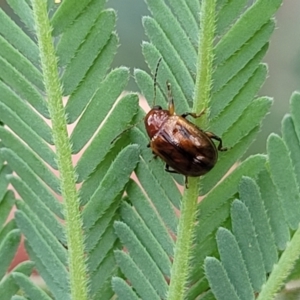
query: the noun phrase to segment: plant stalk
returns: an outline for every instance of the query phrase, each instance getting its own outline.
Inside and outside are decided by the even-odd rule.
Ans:
[[[194,178],[190,177],[188,180],[188,187],[184,192],[181,207],[181,212],[178,229],[176,246],[174,256],[174,260],[171,272],[171,280],[169,289],[168,300],[180,300],[184,299],[186,283],[188,279],[189,265],[191,258],[191,250],[195,227],[195,219],[197,208],[199,189],[199,178]],[[198,113],[209,107],[212,82],[213,57],[214,45],[215,25],[216,15],[215,11],[216,7],[216,0],[203,0],[201,8],[199,49],[198,53],[197,74],[195,90],[195,98],[193,111]],[[196,124],[201,127],[206,127],[208,122],[207,114],[208,110],[204,116],[196,120]]]
[[[296,262],[299,257],[300,233],[300,228],[299,226],[292,239],[288,244],[277,264],[275,264],[269,278],[263,287],[257,299],[258,300],[273,300],[275,296],[283,285],[286,283],[286,280],[293,268]]]
[[[188,278],[188,273],[191,249],[194,229],[198,195],[199,187],[199,179],[190,177],[188,183],[189,188],[185,189],[182,201],[181,208],[181,212],[178,229],[177,235],[177,239],[174,257],[174,261],[172,266],[171,275],[171,280],[169,289],[168,300],[179,300],[184,299],[185,290],[185,286]]]
[[[72,164],[72,153],[67,131],[67,125],[65,113],[62,100],[62,92],[59,80],[57,61],[55,54],[55,50],[52,41],[51,29],[47,11],[47,1],[43,0],[32,0],[32,4],[37,32],[38,43],[40,52],[41,63],[48,102],[48,107],[52,123],[53,138],[56,149],[58,167],[60,174],[62,195],[65,202],[65,212],[66,230],[69,253],[69,266],[71,299],[74,300],[87,300],[88,296],[87,279],[84,252],[84,243],[82,231],[82,221],[79,208],[79,199],[76,187],[76,180],[74,168]]]
[[[197,73],[195,89],[195,98],[193,107],[193,111],[198,113],[205,109],[205,114],[200,118],[195,121],[198,126],[203,128],[207,127],[209,111],[208,111],[210,103],[211,98],[212,78],[213,68],[214,50],[214,46],[216,15],[216,0],[203,0],[201,5],[200,22],[200,32],[198,54]]]

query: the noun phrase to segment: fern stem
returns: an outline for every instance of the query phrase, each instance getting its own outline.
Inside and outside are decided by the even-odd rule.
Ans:
[[[68,138],[66,118],[62,100],[62,93],[58,75],[58,70],[54,47],[52,42],[51,29],[47,11],[47,1],[43,0],[33,0],[32,4],[37,31],[37,35],[40,52],[44,81],[48,99],[48,107],[52,122],[53,137],[56,148],[58,168],[60,173],[62,195],[65,201],[65,213],[66,229],[69,252],[69,269],[70,277],[71,299],[76,300],[84,300],[88,299],[86,270],[84,254],[84,244],[82,232],[82,221],[79,208],[79,199],[76,188],[75,172],[72,164],[71,153],[71,146]]]
[[[182,201],[181,208],[181,213],[178,230],[177,237],[174,260],[172,267],[171,274],[171,279],[168,298],[170,300],[179,300],[184,299],[185,287],[186,282],[188,277],[188,273],[192,241],[194,229],[195,214],[196,212],[198,195],[199,187],[197,178],[189,178],[189,188],[185,190]]]
[[[299,226],[292,239],[288,244],[285,250],[280,258],[278,262],[274,267],[266,283],[263,287],[261,292],[256,300],[272,300],[281,288],[285,283],[296,262],[299,257],[300,233],[300,228]]]
[[[204,109],[208,109],[210,100],[212,83],[213,64],[214,52],[215,23],[216,21],[216,1],[214,0],[209,1],[205,0],[202,3],[200,15],[200,32],[198,54],[197,73],[195,89],[195,96],[193,110],[198,113]],[[207,127],[207,116],[209,112],[207,110],[205,115],[197,120],[196,121],[197,125],[201,127]]]
[[[199,178],[189,178],[189,188],[184,191],[181,208],[181,214],[179,222],[178,232],[173,264],[171,272],[171,280],[168,298],[170,300],[179,300],[184,299],[185,290],[185,286],[188,278],[189,264],[191,257],[191,249],[195,226],[195,218],[197,207],[197,203],[199,192]],[[216,0],[202,0],[200,28],[201,28],[197,69],[197,74],[195,90],[195,98],[193,110],[199,113],[203,108],[207,108],[209,104],[212,81],[213,51],[213,45],[215,29],[215,16]],[[207,120],[207,115],[197,121],[197,125],[206,126]]]

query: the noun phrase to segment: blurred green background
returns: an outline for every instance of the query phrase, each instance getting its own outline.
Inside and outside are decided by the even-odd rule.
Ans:
[[[270,114],[265,118],[262,130],[258,137],[256,142],[251,146],[249,153],[265,152],[266,146],[266,139],[271,132],[280,133],[281,121],[283,117],[289,110],[289,99],[294,90],[300,90],[300,16],[300,0],[284,0],[282,6],[276,14],[277,27],[272,37],[268,53],[264,60],[269,66],[269,75],[259,95],[265,95],[274,98],[274,103]],[[120,41],[121,45],[115,61],[115,66],[121,65],[125,65],[131,68],[138,68],[147,69],[141,53],[141,44],[143,40],[147,40],[143,30],[141,19],[143,15],[149,15],[145,2],[141,0],[110,0],[107,4],[117,10],[118,16],[117,31],[120,37]],[[132,80],[131,84],[129,87],[132,91],[137,89]]]
[[[300,38],[299,34],[300,28],[300,0],[283,0],[283,4],[276,15],[277,23],[277,28],[272,37],[268,53],[264,60],[269,65],[269,76],[259,95],[266,95],[274,98],[274,104],[270,113],[264,121],[263,128],[257,140],[252,146],[249,153],[265,152],[266,139],[271,132],[280,133],[281,121],[283,117],[289,110],[289,99],[293,91],[300,90]],[[120,47],[114,61],[113,68],[122,65],[130,67],[131,69],[138,68],[148,70],[143,58],[141,51],[141,44],[143,40],[147,40],[143,29],[141,20],[143,15],[149,15],[145,2],[141,0],[108,0],[107,7],[113,7],[118,13],[117,30],[120,40]],[[128,89],[137,92],[137,88],[132,77]],[[7,6],[4,0],[0,0],[0,6],[7,10]]]

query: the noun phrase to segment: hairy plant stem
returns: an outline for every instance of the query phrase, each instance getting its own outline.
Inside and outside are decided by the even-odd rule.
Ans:
[[[75,174],[71,158],[71,146],[68,138],[66,118],[62,100],[62,93],[58,75],[58,70],[54,47],[52,42],[51,29],[47,11],[47,1],[41,0],[33,0],[32,4],[37,31],[37,35],[40,52],[42,69],[43,70],[44,80],[48,101],[48,107],[52,122],[53,137],[56,149],[58,168],[60,173],[61,185],[61,190],[65,203],[65,215],[67,239],[69,251],[69,268],[71,296],[71,300],[88,300],[87,279],[84,252],[84,242],[82,232],[82,221],[79,209],[79,199],[76,188]]]
[[[288,244],[277,264],[274,266],[269,278],[263,287],[257,299],[258,300],[273,300],[275,296],[283,285],[285,284],[288,277],[290,273],[295,265],[295,263],[299,257],[300,233],[300,228],[299,226],[292,239]]]
[[[198,54],[197,73],[195,89],[195,96],[193,110],[198,113],[205,109],[205,114],[200,118],[196,120],[196,124],[200,127],[204,128],[207,127],[209,108],[210,99],[211,95],[212,79],[213,68],[214,50],[215,25],[216,19],[216,0],[203,0],[202,3],[200,17],[200,32]]]
[[[181,208],[181,213],[177,235],[177,239],[175,251],[174,261],[172,266],[171,275],[171,279],[168,298],[170,300],[179,300],[184,299],[185,287],[188,276],[189,265],[192,241],[193,237],[195,216],[196,212],[198,195],[199,188],[198,184],[199,180],[196,178],[189,178],[189,188],[185,190],[182,201]]]
[[[185,288],[188,278],[189,264],[191,257],[191,249],[195,226],[195,218],[197,207],[197,203],[199,192],[199,178],[188,178],[188,189],[185,189],[181,206],[181,214],[179,222],[176,245],[173,264],[171,272],[171,279],[168,297],[168,300],[184,300]],[[198,113],[203,109],[207,109],[209,105],[212,82],[213,50],[213,45],[215,29],[215,17],[216,0],[203,0],[201,8],[200,28],[201,28],[198,53],[197,74],[195,90],[195,98],[193,111]],[[201,127],[207,127],[207,110],[204,116],[196,120],[196,124]]]

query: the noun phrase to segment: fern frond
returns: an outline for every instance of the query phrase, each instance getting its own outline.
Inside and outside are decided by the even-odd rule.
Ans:
[[[232,288],[241,299],[254,299],[254,295],[258,293],[258,299],[273,299],[287,279],[298,260],[299,254],[299,220],[300,216],[298,208],[299,204],[299,181],[297,175],[298,171],[293,167],[292,162],[299,165],[299,159],[293,151],[298,151],[300,143],[297,134],[299,124],[297,124],[298,114],[295,116],[293,109],[299,105],[299,94],[295,92],[291,99],[291,114],[284,117],[282,124],[282,130],[284,138],[274,134],[270,135],[267,142],[268,156],[266,166],[259,175],[256,184],[253,179],[243,178],[240,184],[239,195],[240,200],[235,200],[231,205],[231,226],[232,234],[229,230],[222,228],[218,229],[217,234],[218,253],[221,259],[211,258],[205,258],[205,268],[208,280],[216,299],[227,299],[232,296]],[[216,266],[224,272],[216,276]],[[228,284],[222,287],[219,283],[228,280]],[[290,229],[297,230],[290,236]]]
[[[258,1],[246,7],[246,1],[218,1],[215,16],[217,20],[213,53],[214,59],[212,69],[212,86],[207,82],[211,95],[204,97],[202,105],[206,106],[208,113],[204,128],[222,136],[223,143],[230,148],[228,152],[220,154],[219,160],[214,169],[200,180],[200,193],[204,198],[198,207],[197,222],[191,263],[189,273],[189,282],[186,286],[186,299],[195,299],[202,294],[204,300],[214,296],[209,292],[204,293],[209,287],[202,267],[205,257],[217,253],[217,245],[214,239],[214,234],[220,226],[230,226],[230,205],[238,191],[238,184],[243,176],[258,178],[258,174],[263,170],[267,158],[263,155],[256,155],[245,160],[227,177],[222,179],[228,171],[243,155],[255,138],[263,119],[268,112],[272,101],[267,97],[255,97],[267,77],[267,67],[260,63],[268,48],[268,42],[275,26],[271,18],[280,5],[282,1]],[[198,1],[170,1],[155,0],[146,2],[152,15],[143,18],[143,25],[150,42],[143,42],[142,49],[146,61],[153,75],[159,58],[163,58],[157,76],[157,103],[166,108],[167,98],[165,82],[171,83],[177,114],[192,110],[193,104],[198,98],[198,93],[203,93],[207,86],[197,86],[197,82],[199,59],[199,36],[202,29],[199,25],[200,6]],[[138,211],[132,216],[141,227],[147,226],[143,231],[150,241],[154,237],[161,242],[161,238],[156,227],[147,220],[148,218],[161,219],[158,225],[170,230],[169,239],[176,233],[177,217],[172,217],[174,207],[178,208],[179,195],[169,178],[168,174],[162,175],[162,165],[160,161],[150,162],[151,168],[148,172],[150,154],[142,150],[140,163],[136,171],[142,190],[135,187],[136,193],[128,196],[129,200]],[[153,98],[153,78],[144,71],[135,69],[135,79],[142,93],[151,107]],[[150,245],[149,246],[122,209],[123,220],[137,236],[139,241],[159,266],[168,265],[168,259],[160,261]],[[136,295],[141,297],[137,284],[130,280],[127,274],[133,278],[137,267],[140,273],[143,268],[137,261],[134,265],[134,256],[131,252],[124,254],[128,261],[126,275],[137,292]],[[120,297],[121,285],[128,295],[135,292],[124,287],[124,281],[113,279],[113,284]],[[132,135],[132,142],[146,144],[147,140],[136,130]],[[138,210],[138,200],[133,199],[147,199],[148,214]],[[163,249],[169,257],[174,255],[167,245]],[[164,276],[173,281],[166,269],[162,269]],[[151,281],[148,274],[145,270],[143,274],[145,281]],[[181,184],[182,180],[178,176],[174,176]],[[175,207],[169,206],[166,201],[170,201]],[[247,24],[256,23],[252,28]],[[160,193],[162,187],[164,187],[164,192]],[[130,242],[124,242],[124,247]]]
[[[138,162],[139,148],[135,145],[130,145],[125,136],[112,143],[122,130],[130,124],[138,109],[138,96],[131,93],[121,97],[129,78],[129,70],[123,67],[109,71],[119,40],[114,32],[116,15],[112,9],[104,9],[105,1],[89,0],[76,5],[70,0],[66,0],[58,6],[49,1],[47,11],[40,6],[47,3],[9,0],[9,4],[29,30],[23,30],[0,9],[1,35],[0,39],[1,71],[0,89],[1,93],[0,110],[0,120],[6,125],[0,128],[0,138],[4,146],[1,150],[1,159],[14,171],[14,175],[6,173],[8,166],[3,169],[2,176],[12,184],[22,201],[17,201],[16,223],[25,237],[25,246],[30,258],[55,299],[69,299],[73,297],[83,299],[97,299],[104,294],[109,299],[113,294],[110,282],[112,277],[120,274],[113,251],[121,247],[118,238],[114,231],[113,222],[119,218],[119,208],[126,185]],[[29,298],[49,299],[45,293],[31,283],[17,269],[8,279],[17,283]],[[9,222],[2,233],[3,239],[8,234],[14,233]],[[80,152],[81,157],[75,165],[71,163],[72,156]],[[68,137],[66,120],[73,127]],[[6,185],[0,186],[1,196],[5,195]],[[62,93],[68,98],[64,107],[61,97]],[[47,29],[50,21],[53,30]],[[14,293],[19,289],[14,283]],[[63,195],[63,203],[57,200]],[[76,178],[81,187],[76,187]],[[11,249],[10,255],[15,255]]]
[[[21,231],[18,229],[14,220],[8,220],[9,215],[15,203],[15,197],[11,190],[7,190],[9,183],[8,176],[11,176],[12,171],[7,164],[4,164],[4,160],[1,156],[0,162],[1,166],[0,171],[0,285],[1,297],[4,299],[9,299],[16,294],[19,289],[13,278],[13,272],[17,271],[24,274],[25,277],[29,276],[33,268],[33,263],[29,262],[21,264],[16,267],[10,272],[8,274],[8,270],[18,250],[21,240]]]

